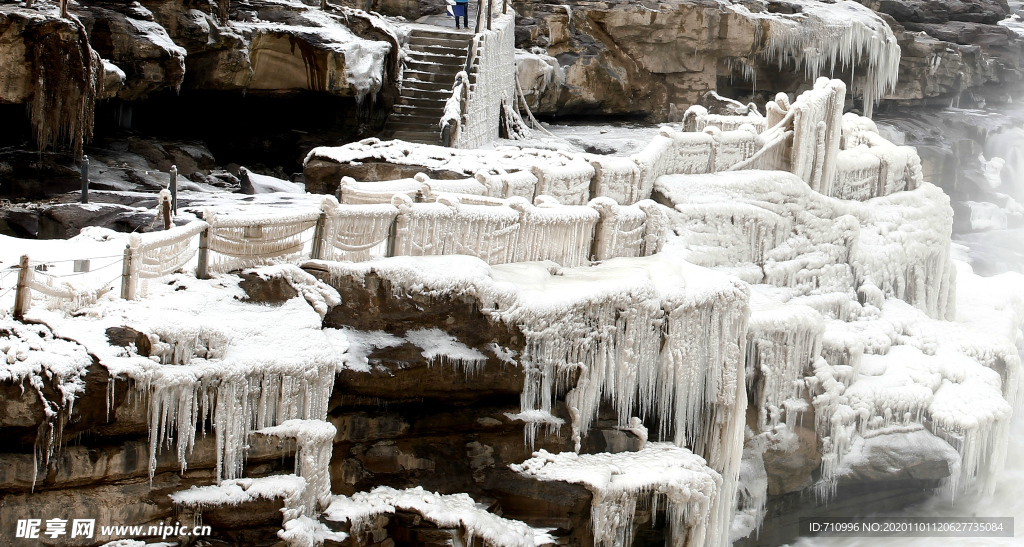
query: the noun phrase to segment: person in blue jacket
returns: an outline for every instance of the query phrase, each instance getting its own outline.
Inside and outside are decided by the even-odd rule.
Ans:
[[[455,24],[456,28],[460,28],[459,19],[461,15],[464,27],[468,29],[468,0],[455,0],[455,2],[451,9],[455,19]]]

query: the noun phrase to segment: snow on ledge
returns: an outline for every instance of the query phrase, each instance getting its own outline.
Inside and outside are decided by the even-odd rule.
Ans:
[[[474,501],[469,495],[464,493],[444,495],[427,491],[421,487],[399,490],[385,486],[380,486],[369,492],[356,493],[352,497],[334,496],[330,505],[323,514],[323,518],[330,521],[351,523],[351,534],[358,536],[369,520],[378,515],[393,514],[397,510],[414,512],[441,528],[464,528],[475,537],[482,538],[487,544],[496,547],[536,547],[534,530],[523,522],[504,518],[487,511]]]
[[[632,538],[632,521],[640,496],[650,499],[652,515],[656,515],[660,499],[666,500],[670,534],[669,545],[683,546],[690,530],[688,545],[721,545],[713,509],[723,483],[722,476],[706,465],[705,460],[686,449],[667,443],[649,443],[638,452],[587,454],[566,453],[552,454],[542,449],[524,463],[509,465],[512,470],[524,476],[544,481],[559,481],[582,485],[592,492],[591,517],[596,546],[630,545]]]

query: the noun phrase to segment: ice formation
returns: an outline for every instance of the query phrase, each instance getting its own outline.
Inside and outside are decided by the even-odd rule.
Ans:
[[[464,531],[466,535],[457,539],[468,545],[476,538],[496,547],[535,547],[534,530],[522,522],[504,518],[484,510],[467,494],[443,495],[427,491],[420,487],[400,490],[381,485],[369,492],[359,492],[350,497],[334,496],[329,507],[324,511],[323,518],[330,521],[350,523],[352,536],[359,536],[368,520],[377,515],[392,514],[397,510],[418,513],[425,519],[441,528],[457,528]]]
[[[495,319],[518,327],[526,337],[525,348],[517,360],[527,374],[520,402],[529,441],[541,425],[550,427],[552,401],[563,393],[571,413],[573,437],[578,445],[590,427],[602,400],[610,400],[618,411],[620,427],[629,427],[637,405],[643,415],[657,417],[662,433],[706,456],[711,466],[726,477],[721,497],[713,501],[716,525],[727,526],[742,446],[742,418],[746,401],[743,366],[747,310],[747,292],[739,283],[690,264],[668,253],[641,258],[616,258],[591,267],[560,268],[550,263],[520,263],[489,267],[468,257],[424,257],[370,262],[357,265],[332,264],[333,276],[362,275],[370,271],[391,281],[396,290],[432,293],[470,293],[483,303],[482,310]],[[463,275],[453,278],[444,274],[444,266]]]
[[[46,465],[59,445],[64,425],[74,408],[75,401],[86,389],[84,378],[93,360],[81,345],[56,337],[45,325],[28,325],[0,316],[0,382],[19,386],[24,394],[25,388],[35,391],[45,414],[45,421],[41,427],[35,449],[33,486],[37,478],[39,465]],[[44,391],[51,386],[59,398],[53,401]]]
[[[800,0],[792,3],[800,5],[800,13],[789,15],[774,13],[753,13],[744,6],[732,4],[728,7],[747,16],[765,20],[767,37],[765,56],[770,60],[779,60],[780,71],[785,62],[792,61],[798,69],[802,67],[807,78],[831,75],[837,70],[851,69],[856,78],[855,68],[863,62],[865,70],[860,87],[866,115],[870,117],[874,104],[887,93],[896,89],[901,51],[896,38],[888,24],[874,11],[854,1],[846,0],[830,3],[808,0]]]
[[[295,286],[299,295],[276,308],[247,305],[239,301],[245,294],[226,277],[209,284],[178,273],[152,287],[143,307],[112,299],[98,302],[91,321],[82,322],[55,312],[34,312],[60,336],[75,340],[100,359],[111,375],[111,394],[116,382],[131,381],[135,400],[148,406],[150,445],[150,474],[156,471],[157,451],[173,446],[182,469],[186,467],[196,436],[211,429],[216,441],[217,459],[215,472],[218,478],[238,478],[244,464],[248,437],[254,430],[275,426],[292,419],[323,420],[326,416],[328,400],[345,341],[339,337],[330,342],[321,329],[322,312],[339,303],[338,293],[291,265],[271,267],[262,275],[282,277]],[[141,356],[132,348],[111,347],[104,329],[128,325],[149,336],[154,354]]]
[[[719,496],[723,496],[721,475],[706,465],[704,460],[687,450],[668,443],[649,443],[641,451],[615,454],[582,454],[568,453],[552,454],[541,449],[532,458],[510,468],[523,475],[545,481],[561,481],[583,485],[592,492],[591,515],[595,545],[611,547],[632,544],[634,514],[640,500],[651,508],[652,515],[657,516],[659,505],[664,504],[669,532],[668,545],[723,545],[727,538],[721,536],[713,509]]]
[[[294,440],[296,448],[295,459],[295,474],[304,479],[306,484],[302,502],[306,516],[314,516],[318,509],[326,508],[330,501],[331,492],[330,477],[330,463],[336,429],[331,423],[319,419],[309,420],[294,419],[284,421],[278,425],[267,427],[254,432],[258,434],[286,439]]]

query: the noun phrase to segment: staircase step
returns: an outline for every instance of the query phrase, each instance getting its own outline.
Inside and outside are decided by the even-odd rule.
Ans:
[[[445,83],[449,85],[454,82],[457,73],[432,72],[413,70],[405,70],[403,74],[403,80],[406,81],[414,80],[424,82],[430,82]]]
[[[439,102],[431,102],[433,103],[421,104],[396,104],[394,108],[396,113],[407,115],[434,116],[436,114],[438,118],[444,110],[445,103]]]
[[[462,40],[469,41],[474,36],[473,32],[468,30],[457,32],[452,29],[443,30],[439,28],[433,29],[415,28],[412,34],[415,37],[422,37],[439,38],[453,40]]]
[[[439,55],[453,55],[465,58],[468,53],[466,47],[451,47],[436,45],[420,45],[412,44],[408,50],[412,53],[425,53]]]
[[[452,64],[459,65],[464,65],[466,61],[466,55],[445,54],[409,51],[407,60],[415,62],[436,63],[444,65],[448,65]]]
[[[451,94],[451,90],[442,88],[441,87],[430,89],[419,87],[404,86],[401,91],[401,96],[404,96],[412,98],[430,98],[446,100]]]
[[[403,74],[409,74],[413,79],[418,79],[428,81],[437,81],[436,77],[440,76],[445,77],[454,78],[458,72],[465,70],[464,65],[459,65],[441,66],[424,63],[408,63]],[[431,74],[436,76],[434,80],[428,79]]]
[[[442,101],[431,99],[422,98],[400,97],[398,101],[396,102],[395,107],[427,109],[428,110],[443,110],[446,103],[446,101]]]
[[[414,33],[409,40],[410,47],[421,46],[439,46],[457,48],[466,50],[471,41],[469,38],[446,38],[429,36],[425,36]]]
[[[442,142],[439,134],[416,133],[406,132],[397,132],[390,138],[414,143],[425,144],[441,145]]]
[[[414,123],[431,124],[436,126],[440,120],[440,116],[436,116],[425,114],[411,114],[394,112],[388,120],[398,123],[403,122]]]

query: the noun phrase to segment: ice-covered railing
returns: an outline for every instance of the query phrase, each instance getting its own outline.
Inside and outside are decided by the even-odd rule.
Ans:
[[[184,267],[198,251],[197,236],[209,228],[209,223],[199,221],[161,232],[132,235],[124,259],[125,281],[122,286],[122,298],[130,300],[136,298],[140,281],[162,277]]]
[[[249,267],[285,262],[301,254],[313,238],[313,231],[321,220],[321,210],[274,216],[222,216],[210,210],[203,216],[209,224],[205,248],[208,254],[206,265],[210,272],[222,272]]]
[[[652,200],[645,200],[629,206],[619,206],[613,199],[601,197],[591,201],[590,206],[596,209],[600,215],[595,234],[592,254],[595,260],[604,260],[617,257],[631,257],[652,255],[659,251],[664,237],[664,232],[669,229],[669,222],[665,215]]]
[[[532,171],[538,180],[536,190],[536,195],[546,195],[555,197],[560,202],[566,205],[582,205],[589,201],[591,181],[595,174],[595,168],[589,163],[580,159],[561,165],[551,165],[535,166]]]
[[[710,126],[699,132],[681,132],[668,127],[662,127],[659,134],[640,152],[630,157],[639,166],[639,196],[649,196],[655,182],[659,176],[674,174],[696,174],[723,171],[754,156],[764,145],[763,139],[751,126],[732,131],[723,131],[716,127]]]
[[[421,182],[413,179],[399,179],[374,183],[361,183],[349,177],[342,177],[336,194],[338,202],[349,205],[362,204],[385,204],[390,203],[393,196],[397,193],[401,193],[415,198],[421,187]]]
[[[506,200],[481,194],[488,188],[476,179],[434,181],[418,176],[408,182],[422,188],[413,195],[433,201],[415,203],[406,190],[375,193],[375,199],[388,195],[392,203],[339,204],[333,197],[324,198],[319,209],[278,216],[221,216],[207,210],[209,222],[199,221],[165,231],[133,235],[121,261],[112,262],[103,268],[122,263],[122,298],[133,300],[146,290],[145,280],[162,277],[185,268],[198,253],[197,277],[207,278],[211,272],[225,272],[254,266],[317,259],[359,262],[383,257],[463,254],[478,257],[490,264],[542,260],[550,260],[567,267],[615,257],[651,255],[661,248],[668,224],[656,203],[646,200],[632,206],[620,206],[609,198],[598,198],[587,205],[562,205],[551,196],[538,196],[535,206],[519,195]],[[31,305],[31,290],[50,296],[51,306],[69,310],[93,303],[111,285],[82,289],[43,272],[33,272],[26,257],[17,287],[16,312],[20,316]],[[435,192],[434,187],[482,193]]]
[[[410,256],[460,254],[475,256],[491,264],[506,263],[514,260],[517,241],[520,230],[520,212],[508,206],[464,205],[455,197],[442,197],[435,203],[413,203],[408,197],[397,195],[393,201],[399,212],[395,225],[393,248],[393,256]]]
[[[837,166],[835,178],[828,194],[841,199],[864,200],[906,190],[912,190],[924,181],[919,157],[913,147],[897,146],[880,136],[872,120],[848,112],[843,117],[843,145],[837,156]]]
[[[843,109],[847,86],[840,80],[830,80],[824,77],[817,80],[813,89],[802,93],[789,109],[795,113],[792,120],[794,132],[791,161],[791,171],[809,184],[810,188],[830,196],[829,188],[835,175],[835,165],[840,143]]]
[[[523,198],[512,198],[509,205],[520,213],[520,231],[513,262],[521,262],[541,260],[550,260],[565,266],[576,266],[588,262],[595,227],[601,217],[594,208],[585,206],[559,206],[555,203],[547,204],[539,197],[540,206],[532,206]]]
[[[456,74],[452,89],[452,95],[446,100],[442,117],[439,122],[442,143],[446,146],[450,146],[459,140],[462,123],[469,95],[469,76],[465,71],[461,71]]]
[[[754,109],[747,115],[710,114],[705,107],[698,105],[690,106],[684,115],[684,130],[688,132],[699,132],[710,126],[718,127],[720,130],[727,131],[740,129],[743,125],[749,125],[753,127],[756,133],[761,133],[769,127],[767,119]]]
[[[312,256],[326,260],[338,260],[361,261],[388,256],[388,242],[391,235],[391,229],[399,212],[397,208],[389,204],[348,205],[342,206],[333,198],[328,197],[323,200],[321,207],[326,216],[322,231],[322,239],[316,242],[317,247]]]
[[[532,200],[535,194],[538,181],[537,177],[531,172],[527,170],[509,172],[502,168],[495,168],[490,170],[482,170],[475,173],[475,178],[488,189],[487,195],[497,197],[509,198],[517,196]]]

